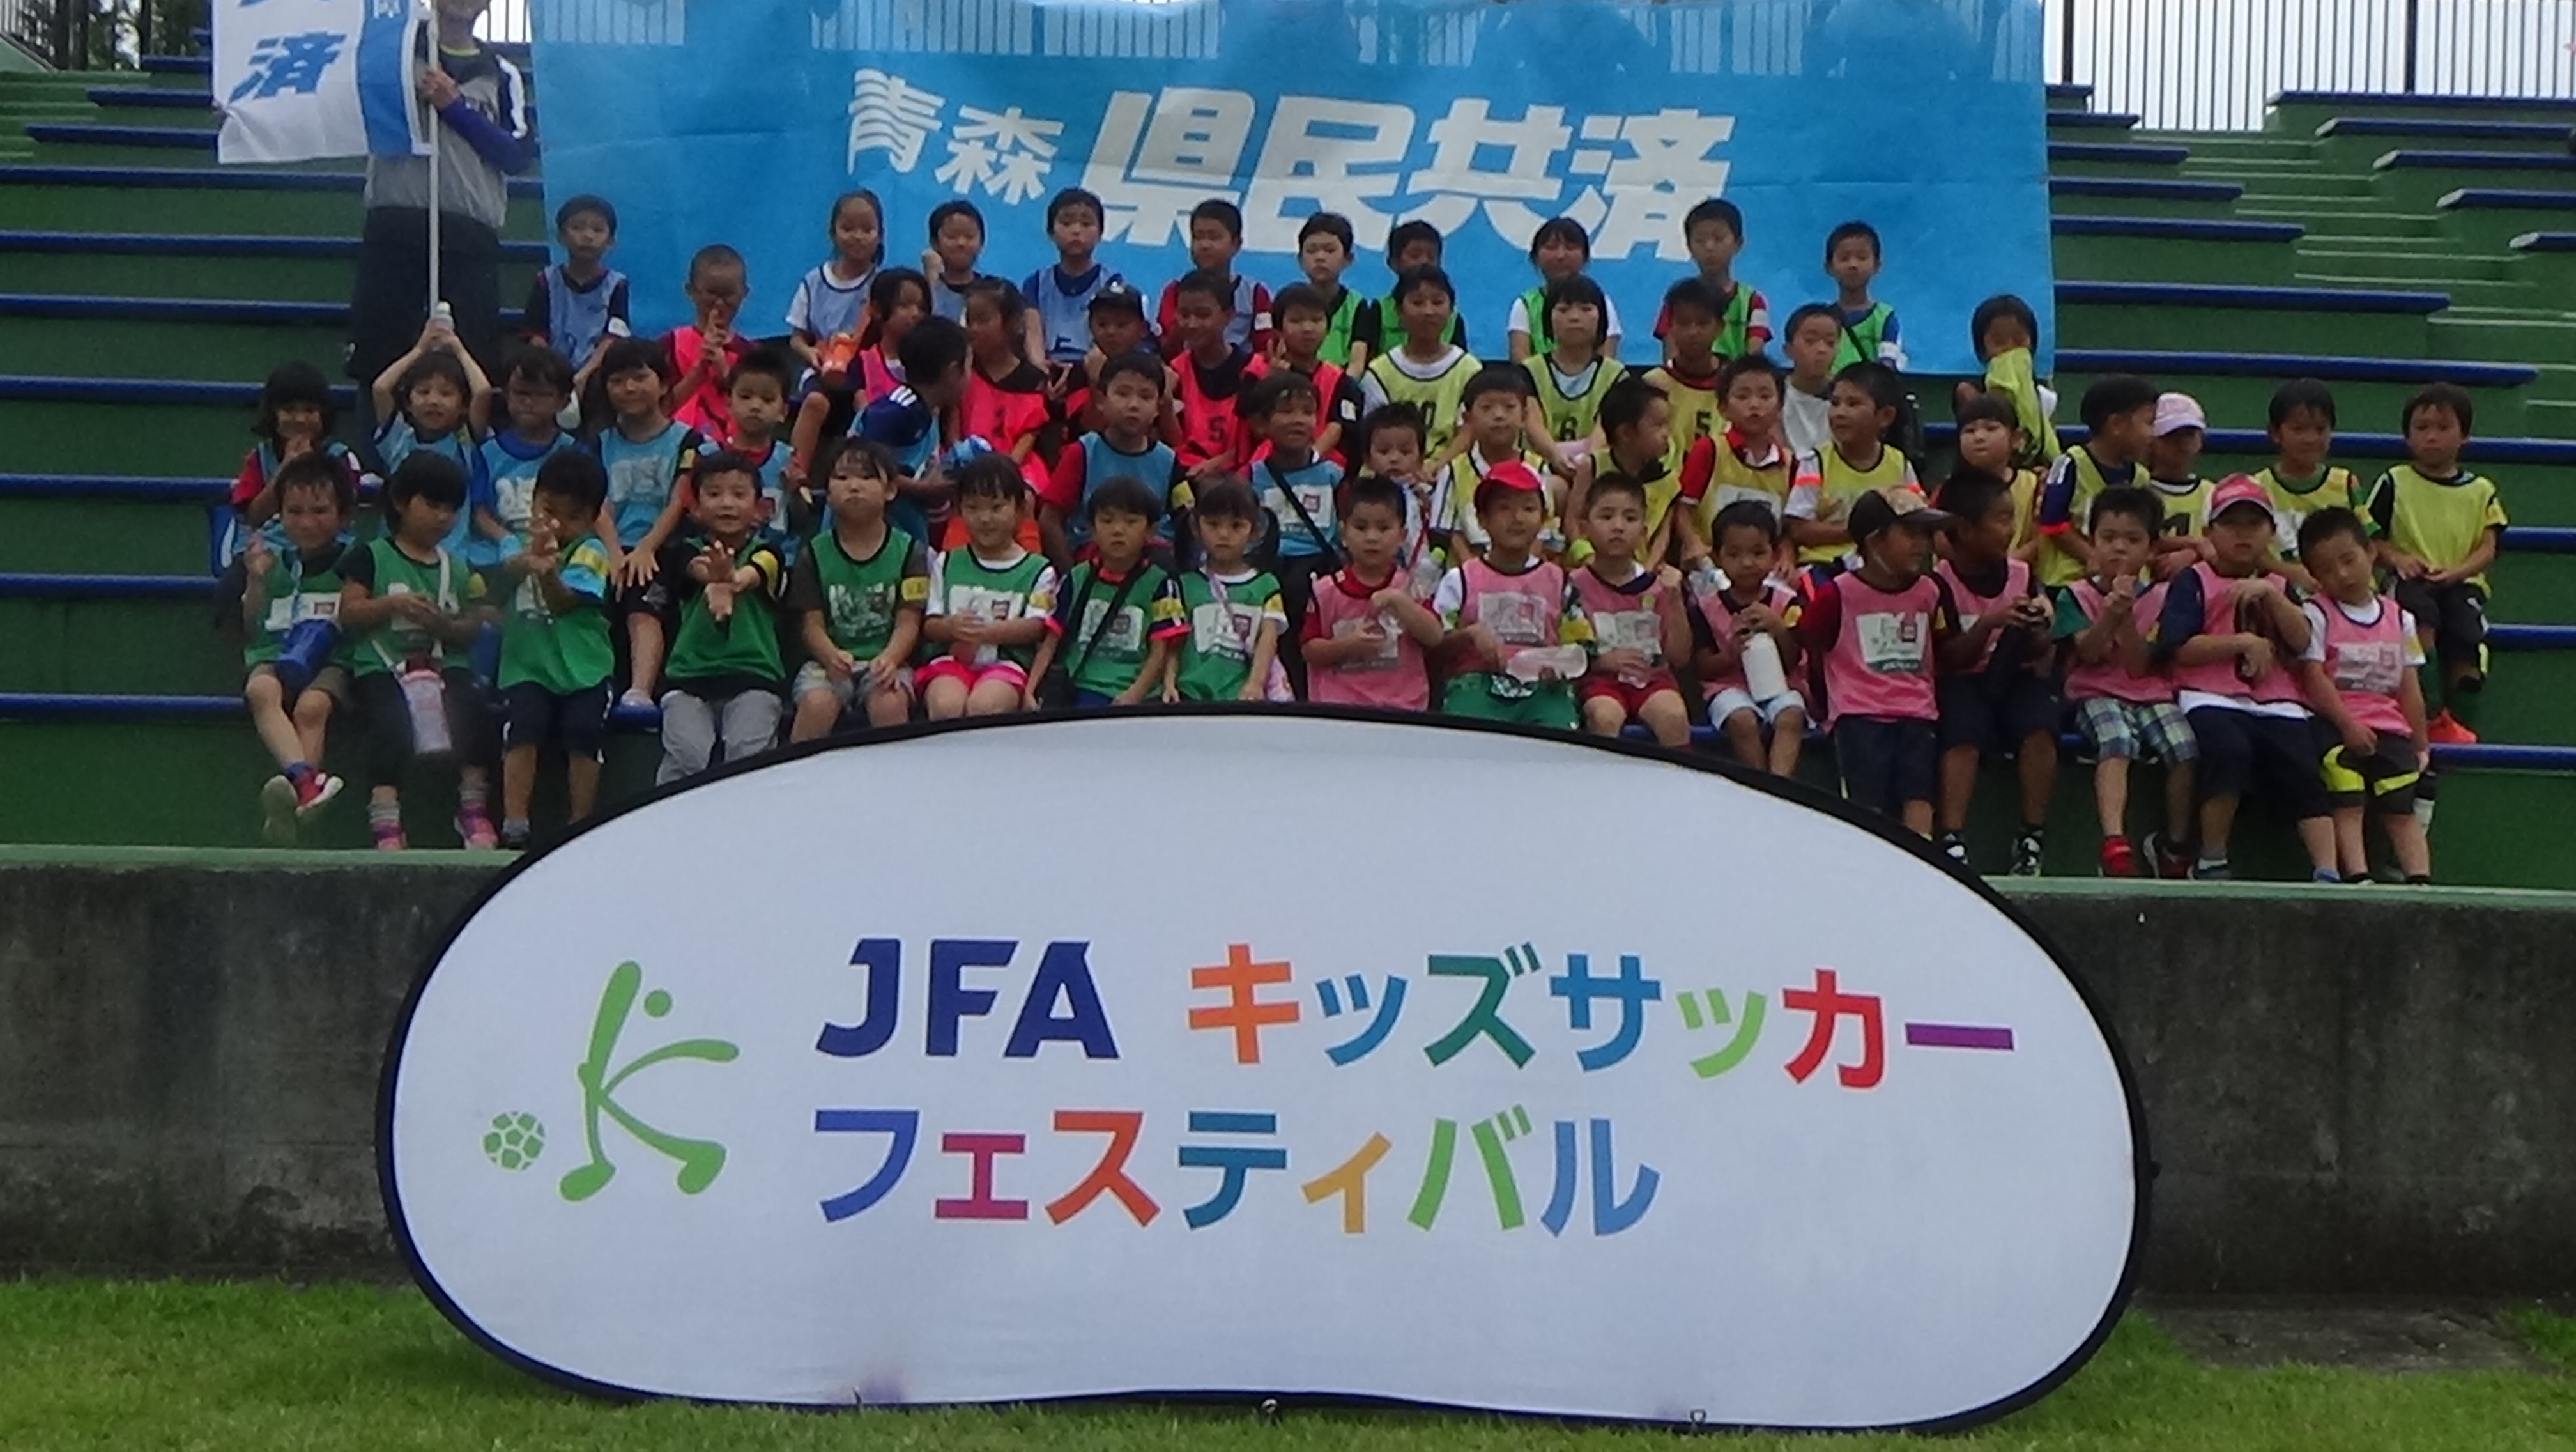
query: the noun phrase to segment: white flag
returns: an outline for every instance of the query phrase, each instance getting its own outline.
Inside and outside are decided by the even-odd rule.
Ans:
[[[413,61],[425,27],[423,13],[412,0],[215,0],[213,15],[213,97],[224,114],[218,153],[222,163],[278,163],[327,158],[427,154],[413,99]]]

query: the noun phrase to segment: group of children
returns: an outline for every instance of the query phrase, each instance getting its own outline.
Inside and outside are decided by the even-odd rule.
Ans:
[[[601,735],[613,706],[660,709],[664,782],[789,741],[910,719],[1186,700],[1312,700],[1688,742],[1700,719],[1748,766],[1793,773],[1810,728],[1827,730],[1846,792],[1957,854],[1981,759],[2016,757],[2023,815],[2010,870],[2034,873],[2068,714],[2096,758],[2104,872],[2226,875],[2234,804],[2251,789],[2280,797],[2325,877],[2364,870],[2360,808],[2375,803],[2408,877],[2430,872],[2412,803],[2426,749],[2476,691],[2485,566],[2502,520],[2491,483],[2457,471],[2468,400],[2434,387],[2407,407],[2412,459],[2367,491],[2326,461],[2335,415],[2322,385],[2285,385],[2273,409],[2279,464],[2257,476],[2199,480],[2199,408],[2134,377],[2102,380],[2083,396],[2084,444],[2058,448],[2028,307],[1999,296],[1971,324],[1986,378],[1959,388],[1957,467],[1927,494],[1895,312],[1871,296],[1880,240],[1863,222],[1836,228],[1822,251],[1837,297],[1790,313],[1778,363],[1766,300],[1732,275],[1743,219],[1722,199],[1694,207],[1683,228],[1697,271],[1668,288],[1653,322],[1655,362],[1623,365],[1620,315],[1589,276],[1585,229],[1557,217],[1532,239],[1536,283],[1506,314],[1507,363],[1471,355],[1435,228],[1408,221],[1390,232],[1391,294],[1365,299],[1341,283],[1355,244],[1346,219],[1320,212],[1301,229],[1298,281],[1274,291],[1234,272],[1242,218],[1216,200],[1191,215],[1192,270],[1149,300],[1100,261],[1101,202],[1075,188],[1047,208],[1058,261],[1017,285],[981,273],[982,217],[963,201],[932,214],[920,270],[887,266],[883,210],[866,191],[834,204],[830,259],[800,279],[777,342],[745,336],[746,265],[731,247],[702,248],[686,278],[695,321],[658,340],[630,335],[609,203],[577,197],[556,218],[564,255],[531,293],[527,342],[490,383],[436,321],[375,386],[383,523],[359,543],[356,459],[338,446],[319,373],[293,364],[273,375],[234,500],[243,544],[222,596],[249,636],[247,702],[280,771],[264,798],[277,841],[341,788],[320,766],[330,716],[359,710],[375,840],[402,846],[399,785],[412,754],[452,752],[467,845],[523,844],[540,752],[563,752],[576,819],[595,799]],[[2165,764],[2170,819],[2142,861],[2125,828],[2129,760]],[[2443,659],[2446,711],[2427,722],[2413,672],[2419,637]]]

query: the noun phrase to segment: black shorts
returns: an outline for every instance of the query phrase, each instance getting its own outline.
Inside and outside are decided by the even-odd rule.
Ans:
[[[2474,583],[2464,582],[2435,586],[2421,579],[2399,579],[2394,592],[2401,606],[2415,617],[2419,629],[2432,633],[2434,654],[2447,672],[2455,666],[2463,666],[2482,675],[2484,670],[2483,648],[2486,636],[2486,598],[2484,590]]]
[[[2333,805],[2340,810],[2366,805],[2383,816],[2412,816],[2422,775],[2421,764],[2411,738],[2380,731],[2376,750],[2367,757],[2356,757],[2343,745],[2338,735],[2320,719],[2317,723],[2322,744],[2323,780]]]
[[[1943,675],[1936,682],[1941,750],[1974,746],[1981,754],[2012,755],[2032,736],[2045,734],[2053,743],[2062,726],[2063,711],[2057,692],[2048,680],[2027,670],[2011,670],[1999,676],[1986,673]]]
[[[504,690],[506,714],[505,745],[510,748],[560,746],[568,757],[600,759],[611,690],[606,682],[583,691],[560,695],[530,682],[520,682]]]
[[[2324,783],[2318,747],[2309,718],[2264,715],[2226,707],[2200,706],[2186,713],[2201,752],[2194,784],[2200,800],[2253,794],[2265,797],[2295,821],[2332,814]]]
[[[1832,728],[1831,740],[1847,801],[1893,818],[1901,817],[1906,803],[1932,803],[1937,796],[1939,743],[1935,722],[1918,719],[1888,719],[1852,716],[1839,719]]]

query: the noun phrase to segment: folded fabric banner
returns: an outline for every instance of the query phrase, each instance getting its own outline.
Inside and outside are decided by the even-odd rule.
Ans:
[[[418,52],[427,17],[411,0],[216,0],[213,11],[213,95],[224,116],[218,140],[222,163],[280,163],[339,157],[422,154],[427,149],[412,98],[412,56]]]

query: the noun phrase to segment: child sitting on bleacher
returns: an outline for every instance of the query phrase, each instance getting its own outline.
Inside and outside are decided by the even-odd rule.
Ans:
[[[630,283],[625,274],[605,265],[604,258],[615,239],[617,220],[614,207],[603,197],[585,193],[568,199],[556,210],[556,238],[566,260],[543,269],[534,277],[523,314],[526,342],[553,350],[573,365],[572,395],[578,396],[594,374],[610,341],[630,335]]]
[[[2470,436],[2474,408],[2465,390],[2437,383],[2410,397],[2402,415],[2409,462],[2389,469],[2371,490],[2367,514],[2381,540],[2381,561],[2398,576],[2394,592],[2415,619],[2425,649],[2439,661],[2443,704],[2429,725],[2430,741],[2450,745],[2476,741],[2464,717],[2484,687],[2487,587],[2486,571],[2495,560],[2506,518],[2493,480],[2460,467],[2459,456]]]
[[[2105,377],[2088,388],[2079,406],[2088,437],[2055,461],[2040,492],[2036,518],[2043,540],[2038,561],[2042,582],[2053,589],[2080,577],[2089,566],[2089,543],[2082,530],[2093,498],[2108,487],[2139,484],[2146,475],[2141,463],[2154,432],[2160,393],[2145,378],[2123,374]]]
[[[2173,879],[2187,874],[2191,861],[2183,845],[2191,837],[2196,740],[2176,700],[2174,683],[2151,656],[2167,586],[2153,580],[2149,569],[2161,512],[2152,494],[2132,487],[2113,487],[2096,496],[2089,516],[2094,555],[2087,574],[2058,591],[2054,633],[2070,652],[2063,689],[2085,744],[2095,757],[2094,792],[2103,839],[2099,860],[2103,877],[2140,876],[2140,864],[2125,824],[2132,761],[2152,752],[2166,772],[2166,832],[2151,839],[2149,874]]]
[[[379,424],[375,442],[383,467],[389,474],[414,452],[429,451],[450,459],[471,480],[474,475],[488,379],[441,319],[432,318],[410,350],[390,364],[371,384],[371,398]],[[443,548],[463,553],[470,531],[462,516]]]
[[[217,586],[217,599],[244,631],[247,674],[243,697],[256,731],[281,771],[263,786],[264,836],[272,845],[293,845],[299,824],[312,818],[343,787],[340,779],[321,771],[327,725],[333,710],[350,702],[350,677],[339,661],[337,619],[342,585],[335,568],[349,545],[345,532],[355,505],[353,484],[333,460],[308,452],[280,466],[276,483],[284,544],[273,550],[264,535],[252,534]]]
[[[2153,535],[2152,555],[2154,574],[2161,580],[2207,556],[2206,526],[2212,482],[2198,475],[2197,464],[2206,443],[2207,418],[2197,400],[2184,393],[2168,392],[2158,397],[2153,434],[2145,453],[2146,477],[2143,485],[2158,505],[2159,517]]]
[[[2299,551],[2321,589],[2303,608],[2320,643],[2320,659],[2301,660],[2300,671],[2306,698],[2324,726],[2324,780],[2332,797],[2337,857],[2346,883],[2369,881],[2363,826],[2365,804],[2382,823],[2401,871],[2409,883],[2430,882],[2429,846],[2414,803],[2429,748],[2419,669],[2425,659],[2412,614],[2378,588],[2372,543],[2361,517],[2339,507],[2312,514],[2303,525]]]
[[[1992,474],[1964,473],[1952,476],[1941,488],[1941,508],[1951,516],[1947,555],[1934,566],[1957,614],[1958,632],[1943,646],[1937,694],[1942,752],[1939,848],[1958,862],[1968,862],[1963,834],[1982,756],[2012,756],[2019,784],[2020,829],[2014,843],[2009,871],[2020,878],[2041,874],[2044,833],[2057,770],[2060,703],[2054,683],[2054,650],[2049,626],[2052,615],[2029,562],[2011,554],[2014,511],[2008,482]]]
[[[329,384],[318,368],[299,359],[274,368],[262,385],[253,432],[259,441],[248,453],[228,494],[228,504],[244,528],[263,526],[278,514],[280,505],[275,482],[280,465],[304,453],[320,451],[348,476],[354,489],[359,474],[351,452],[333,436],[338,419]],[[243,544],[238,532],[224,544],[223,555],[228,561]],[[272,532],[272,549],[281,537]]]
[[[345,552],[337,568],[343,582],[338,618],[349,639],[348,655],[368,746],[370,828],[377,848],[397,851],[407,846],[399,797],[405,773],[415,755],[454,758],[458,775],[457,832],[467,848],[491,848],[498,842],[486,808],[492,739],[482,691],[462,650],[483,624],[483,581],[441,544],[465,506],[466,482],[461,469],[442,455],[419,451],[393,472],[384,488],[385,536]]]
[[[2269,404],[2269,436],[2277,451],[2276,462],[2252,476],[2268,491],[2277,532],[2272,567],[2302,590],[2314,589],[2314,581],[2300,565],[2298,540],[2302,524],[2311,513],[2328,508],[2361,509],[2361,484],[2351,471],[2327,462],[2337,424],[2335,400],[2326,385],[2310,378],[2284,382],[2276,390]]]
[[[568,360],[547,346],[529,346],[515,354],[505,370],[500,399],[509,427],[491,430],[480,444],[476,466],[469,471],[470,533],[466,556],[477,568],[492,569],[518,552],[532,524],[535,482],[545,461],[557,452],[580,447],[576,438],[559,427],[559,416],[574,387],[574,372]]]
[[[697,459],[689,486],[694,534],[668,551],[663,569],[681,596],[661,704],[663,756],[655,780],[664,785],[703,772],[719,759],[734,763],[769,748],[775,741],[787,679],[779,636],[779,604],[786,571],[780,551],[759,536],[760,502],[757,470],[740,455],[720,452]]]
[[[500,846],[516,850],[527,846],[534,784],[542,749],[558,746],[565,756],[569,820],[578,824],[595,805],[615,653],[608,620],[609,558],[596,526],[606,491],[606,474],[594,456],[571,448],[548,456],[537,470],[529,491],[529,524],[522,547],[505,566],[509,586],[498,674],[506,721]]]

